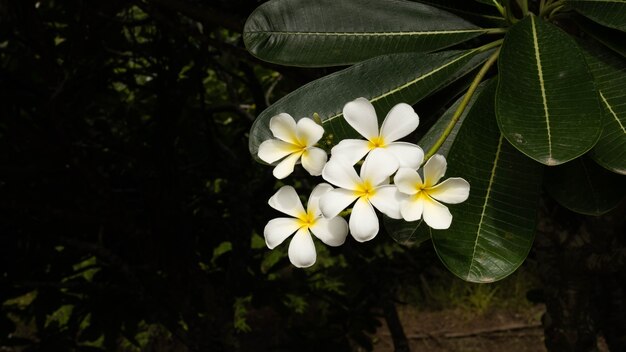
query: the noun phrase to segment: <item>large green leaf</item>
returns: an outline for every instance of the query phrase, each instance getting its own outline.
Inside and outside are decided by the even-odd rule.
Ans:
[[[382,56],[368,60],[312,82],[294,91],[281,99],[260,114],[253,125],[250,134],[249,146],[252,155],[256,157],[259,144],[265,140],[273,138],[268,126],[271,117],[283,112],[288,113],[297,119],[318,113],[326,131],[326,141],[328,146],[335,144],[343,138],[352,138],[358,135],[343,119],[342,110],[346,103],[359,97],[365,97],[373,103],[381,120],[394,105],[401,102],[414,104],[431,93],[448,84],[482,63],[490,53],[490,50],[473,49],[461,52],[453,51],[431,54],[407,53]]]
[[[591,149],[599,138],[602,128],[602,112],[599,99],[593,80],[581,51],[573,39],[560,29],[531,15],[511,27],[505,38],[499,58],[499,82],[496,98],[496,112],[500,129],[511,144],[528,156],[546,165],[557,165],[576,158]]]
[[[470,194],[467,202],[449,206],[453,219],[451,227],[444,231],[432,230],[432,240],[437,254],[449,270],[462,279],[474,282],[491,282],[504,278],[515,270],[525,259],[533,242],[536,216],[540,192],[541,176],[541,165],[527,158],[510,145],[499,131],[495,118],[494,107],[495,80],[485,88],[466,117],[449,152],[446,177],[464,177],[470,184]]]
[[[603,25],[624,31],[626,31],[626,0],[567,0],[566,3],[580,13],[589,18]]]
[[[409,222],[402,220],[395,220],[384,216],[384,224],[387,231],[393,239],[402,244],[419,244],[431,238],[431,228],[421,221]],[[463,97],[462,95],[444,113],[420,140],[418,143],[426,153],[432,147],[450,122]],[[483,82],[477,88],[475,93],[450,134],[444,143],[436,153],[447,157],[449,151],[464,120],[482,90],[488,82]]]
[[[591,152],[591,156],[597,163],[614,172],[626,175],[626,60],[617,56],[608,50],[589,46],[584,51],[586,60],[593,75],[601,100],[604,112],[604,126],[601,137]]]
[[[246,46],[252,54],[264,60],[285,65],[304,66],[327,66],[351,64],[379,55],[403,52],[428,52],[447,47],[485,33],[486,31],[452,14],[428,5],[408,1],[388,0],[273,0],[262,5],[252,13],[245,24],[243,37]]]
[[[614,174],[599,166],[594,162],[585,157],[581,157],[562,165],[548,168],[545,175],[545,187],[549,194],[561,205],[575,212],[590,215],[601,215],[615,208],[622,200],[626,194],[626,181],[624,176]]]

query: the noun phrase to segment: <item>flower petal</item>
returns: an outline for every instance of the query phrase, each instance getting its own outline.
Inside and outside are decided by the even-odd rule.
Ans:
[[[352,165],[356,164],[360,160],[369,152],[369,142],[365,140],[355,139],[344,139],[331,149],[331,158],[342,158]]]
[[[395,185],[387,185],[385,186],[381,186],[377,188],[373,196],[369,196],[369,200],[374,207],[384,214],[391,218],[396,219],[401,219],[402,217],[400,211],[400,202],[403,198]]]
[[[379,224],[377,216],[371,204],[365,199],[361,198],[355,203],[350,217],[349,224],[350,231],[355,240],[362,242],[368,241],[374,238],[377,234],[379,230]]]
[[[319,208],[319,201],[322,196],[334,188],[326,183],[320,183],[313,189],[309,197],[307,205],[307,211],[317,216],[321,216],[322,214]]]
[[[316,250],[311,236],[308,230],[303,228],[297,231],[290,243],[288,251],[288,255],[290,260],[293,265],[299,268],[304,268],[312,266],[316,260]]]
[[[292,186],[283,186],[269,199],[268,204],[273,208],[283,213],[297,218],[298,217],[305,213],[305,211],[303,207],[299,197],[295,190]]]
[[[428,195],[439,201],[450,204],[456,204],[466,201],[469,195],[470,186],[468,182],[462,178],[450,178],[427,190]]]
[[[298,230],[301,226],[298,220],[294,218],[275,218],[268,222],[264,229],[264,235],[266,244],[269,249],[273,249],[277,246],[281,244],[285,239]]]
[[[341,217],[335,217],[330,219],[322,218],[317,219],[314,225],[310,229],[315,236],[327,245],[336,247],[341,245],[344,243],[348,233],[348,225],[345,219]]]
[[[309,118],[304,117],[300,119],[297,123],[296,128],[296,134],[299,141],[303,144],[307,146],[312,146],[316,144],[322,137],[324,133],[324,128]]]
[[[327,181],[341,188],[352,190],[356,189],[356,186],[361,183],[361,180],[357,174],[353,166],[343,159],[339,158],[331,158],[326,164],[322,172],[322,177]]]
[[[417,196],[409,196],[401,203],[400,208],[401,213],[402,217],[405,221],[415,221],[419,220],[422,216],[424,205],[424,200],[422,194]]]
[[[426,188],[431,187],[439,182],[441,178],[445,173],[447,167],[447,163],[445,157],[441,155],[437,154],[431,157],[426,163],[423,168],[424,176],[424,184]]]
[[[281,140],[275,139],[271,139],[265,141],[260,144],[258,151],[258,155],[260,159],[267,163],[272,163],[296,151],[293,144],[288,143]]]
[[[297,144],[296,135],[296,123],[293,117],[286,113],[281,113],[274,116],[270,119],[270,129],[275,137],[292,144]]]
[[[323,169],[327,161],[327,153],[323,149],[315,147],[310,147],[302,153],[301,163],[305,170],[306,170],[313,176],[317,176],[321,175]]]
[[[329,191],[320,198],[319,202],[319,206],[322,213],[328,219],[336,217],[339,213],[351,204],[358,197],[353,191],[339,188]]]
[[[374,106],[366,98],[360,97],[346,104],[343,109],[343,114],[346,121],[360,134],[368,140],[378,137],[378,122],[376,112]]]
[[[281,161],[273,170],[273,175],[278,179],[282,179],[286,177],[292,173],[294,169],[296,163],[302,155],[302,152],[298,152],[290,155],[286,158]]]
[[[385,149],[389,152],[395,156],[399,163],[400,167],[406,167],[416,169],[422,164],[424,155],[423,150],[418,146],[414,144],[405,142],[395,142],[389,144]]]
[[[397,160],[393,155],[383,148],[376,148],[371,151],[366,158],[360,170],[361,178],[364,181],[368,181],[375,185],[379,185],[384,182],[397,170],[399,165]]]
[[[418,116],[410,105],[403,103],[399,103],[390,110],[382,124],[380,134],[387,143],[395,141],[406,136],[414,131],[419,126],[419,118]]]
[[[418,192],[417,186],[422,185],[422,180],[419,174],[415,169],[407,168],[400,168],[394,177],[394,183],[400,192],[408,195],[412,195]]]
[[[431,228],[436,229],[448,229],[450,226],[453,217],[446,206],[427,196],[424,196],[423,199],[423,216],[424,220]]]

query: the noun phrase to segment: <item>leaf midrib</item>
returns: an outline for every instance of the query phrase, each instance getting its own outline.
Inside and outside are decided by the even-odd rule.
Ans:
[[[247,31],[246,34],[263,34],[286,35],[295,35],[318,36],[396,36],[409,36],[432,35],[446,34],[469,33],[486,32],[490,29],[479,28],[479,29],[456,30],[432,31],[407,31],[385,32],[324,32],[302,31]]]
[[[602,100],[604,104],[605,104],[612,116],[621,128],[624,134],[626,134],[626,129],[619,119],[617,115],[613,110],[612,107],[607,100],[603,94],[601,90],[599,90],[599,93]]]
[[[533,44],[537,66],[540,86],[543,104],[545,118],[546,122],[548,142],[548,163],[553,160],[552,155],[552,151],[551,132],[549,114],[547,102],[547,98],[545,90],[545,83],[543,77],[543,72],[540,55],[536,28],[534,16],[531,16],[531,25],[533,37]]]

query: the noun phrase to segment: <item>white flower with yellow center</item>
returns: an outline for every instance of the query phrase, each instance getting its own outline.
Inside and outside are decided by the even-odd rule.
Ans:
[[[323,183],[314,188],[308,200],[307,209],[305,210],[294,188],[290,186],[283,186],[269,199],[268,203],[273,208],[292,217],[288,218],[284,217],[270,220],[264,229],[264,235],[267,246],[272,249],[279,245],[287,238],[295,232],[294,236],[289,244],[288,255],[291,262],[296,267],[303,268],[312,266],[316,260],[316,252],[311,233],[327,245],[332,246],[338,246],[344,243],[348,232],[348,227],[345,219],[338,217],[324,218],[319,207],[319,200],[322,195],[332,190],[333,186]]]
[[[399,194],[395,186],[389,184],[390,176],[398,169],[398,164],[395,158],[385,158],[381,155],[384,151],[377,149],[371,152],[365,160],[358,175],[353,166],[341,158],[332,158],[326,165],[322,173],[324,179],[339,187],[328,192],[320,200],[320,208],[325,217],[334,217],[356,200],[351,213],[349,221],[350,232],[355,239],[360,242],[368,241],[375,237],[379,230],[379,223],[374,207],[391,218],[401,219],[399,207]]]
[[[416,221],[423,217],[424,221],[433,229],[446,229],[450,227],[452,216],[447,207],[437,201],[452,204],[458,204],[468,199],[470,186],[468,182],[461,178],[449,178],[438,184],[445,173],[447,165],[446,160],[442,155],[434,155],[425,164],[423,168],[424,181],[415,169],[405,168],[400,168],[394,178],[394,182],[400,192],[406,195],[400,206],[400,211],[404,220],[409,221]]]
[[[267,140],[260,144],[258,151],[258,155],[261,160],[270,164],[282,159],[273,170],[273,175],[278,179],[282,179],[289,175],[293,172],[295,164],[300,160],[304,168],[313,176],[319,176],[327,160],[327,153],[322,149],[314,146],[322,137],[325,130],[311,119],[307,118],[302,118],[296,123],[294,119],[290,114],[282,113],[274,116],[270,120],[270,129],[273,135],[276,139]]]
[[[346,121],[361,135],[367,140],[355,139],[345,139],[332,148],[331,152],[332,156],[340,156],[354,165],[372,150],[383,150],[387,153],[379,153],[378,156],[386,158],[395,157],[401,167],[407,167],[417,169],[422,163],[424,154],[420,147],[411,143],[397,141],[413,132],[419,126],[419,117],[410,105],[403,103],[395,105],[386,116],[379,131],[377,116],[374,106],[366,98],[358,98],[344,105],[343,114]]]

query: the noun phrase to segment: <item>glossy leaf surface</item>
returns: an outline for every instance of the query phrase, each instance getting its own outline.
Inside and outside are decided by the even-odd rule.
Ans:
[[[624,31],[626,31],[626,0],[567,0],[566,3],[580,13],[589,18],[603,25]]]
[[[461,52],[446,52],[431,54],[409,53],[391,55],[374,58],[317,80],[300,88],[281,99],[260,114],[253,125],[250,134],[250,152],[255,157],[260,143],[267,139],[273,138],[268,126],[271,117],[283,112],[291,114],[296,119],[306,116],[311,117],[314,113],[318,113],[326,132],[325,146],[329,147],[346,137],[353,138],[359,136],[345,121],[342,114],[343,105],[359,97],[364,97],[370,100],[376,108],[380,122],[393,106],[401,102],[413,104],[481,64],[492,51],[481,52],[477,49]]]
[[[444,48],[480,35],[484,30],[452,14],[428,5],[408,1],[388,0],[315,0],[275,0],[263,4],[251,14],[245,25],[243,38],[246,46],[252,54],[264,60],[285,65],[300,66],[328,66],[352,64],[380,55],[403,52],[428,52]]]
[[[439,257],[449,270],[462,279],[473,282],[491,282],[504,278],[521,265],[530,250],[534,236],[536,214],[540,192],[541,174],[541,165],[524,156],[509,144],[500,132],[496,123],[494,113],[494,103],[495,82],[485,88],[466,117],[448,154],[448,169],[445,177],[463,177],[471,184],[469,199],[463,203],[449,206],[453,219],[451,227],[443,231],[432,230],[432,241]]]
[[[560,29],[532,15],[511,27],[505,38],[498,63],[499,71],[499,82],[496,97],[496,111],[499,127],[509,142],[526,155],[546,165],[558,165],[578,157],[592,148],[600,136],[602,125],[602,112],[599,99],[593,80],[581,51],[573,39]]]

